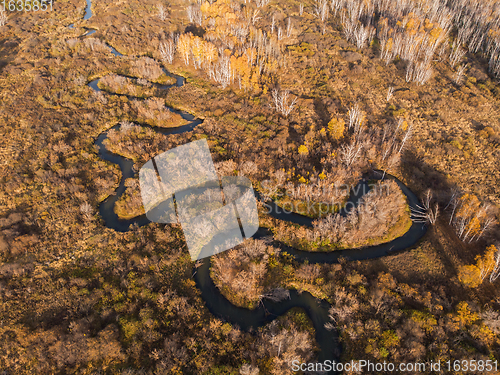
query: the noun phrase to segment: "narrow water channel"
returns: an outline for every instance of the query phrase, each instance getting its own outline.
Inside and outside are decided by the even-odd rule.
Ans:
[[[337,332],[327,330],[324,324],[332,322],[328,317],[329,304],[324,301],[319,301],[308,292],[299,293],[294,290],[290,290],[290,299],[279,302],[264,301],[258,308],[251,310],[234,305],[225,298],[214,284],[210,276],[210,261],[206,258],[200,267],[195,270],[194,278],[209,311],[216,316],[245,330],[254,329],[265,325],[294,307],[303,308],[313,323],[316,334],[315,338],[320,348],[318,355],[319,361],[340,359],[341,347]],[[313,263],[337,263],[340,257],[350,260],[360,260],[376,258],[400,251],[415,245],[426,232],[425,224],[414,223],[404,235],[388,243],[359,249],[352,249],[329,252],[308,252],[299,250],[275,241],[272,244],[292,255],[299,261]],[[111,153],[104,145],[107,135],[107,131],[99,135],[95,143],[99,149],[99,155],[102,159],[118,165],[122,173],[120,184],[113,194],[101,203],[99,210],[106,226],[121,232],[129,230],[131,225],[145,226],[150,222],[144,215],[128,220],[119,219],[114,210],[115,203],[125,191],[124,181],[128,178],[137,177],[137,173],[133,168],[133,160]],[[311,227],[313,219],[297,214],[284,213],[282,209],[273,202],[268,202],[270,215],[280,220]],[[187,113],[170,108],[173,112],[179,113],[189,124],[175,128],[165,128],[149,127],[160,134],[179,134],[191,131],[202,122]],[[418,198],[403,184],[393,176],[385,175],[389,179],[394,179],[406,196],[409,206],[415,208],[419,203]],[[352,194],[348,200],[355,206],[361,197],[369,191],[367,177],[360,182],[357,189],[358,195]],[[260,227],[254,238],[272,237],[272,232]],[[99,78],[88,84],[93,90],[101,91],[98,87]],[[175,85],[180,86],[184,84],[184,80],[177,76]],[[374,174],[369,179],[376,179],[382,176]],[[120,125],[115,125],[112,129],[119,129]]]
[[[318,355],[319,361],[340,359],[341,347],[336,330],[328,331],[324,324],[332,322],[328,317],[329,304],[325,301],[318,300],[309,293],[290,290],[290,298],[280,302],[265,301],[254,310],[238,307],[230,303],[220,292],[210,277],[210,261],[208,257],[194,272],[194,278],[209,311],[216,316],[245,330],[255,329],[268,323],[295,307],[303,308],[313,323],[316,334],[316,340],[320,348]],[[353,249],[330,252],[307,252],[292,248],[276,241],[272,243],[292,255],[299,261],[313,263],[337,263],[340,257],[350,260],[361,260],[382,257],[412,247],[422,238],[426,231],[425,224],[413,223],[409,231],[402,236],[388,243],[359,249]],[[100,214],[106,226],[120,232],[129,231],[132,225],[145,226],[150,222],[144,215],[128,220],[120,220],[114,211],[115,203],[125,191],[125,179],[137,177],[137,172],[133,168],[133,161],[122,156],[114,154],[104,146],[108,130],[98,136],[95,142],[99,150],[98,154],[103,160],[119,165],[122,175],[121,181],[115,192],[102,202],[99,207]],[[174,128],[164,128],[150,127],[155,131],[162,134],[179,134],[191,131],[202,122],[185,112],[170,108],[171,112],[179,113],[183,119],[190,122],[186,125]],[[283,213],[283,210],[271,202],[269,206],[271,215],[281,220],[307,226],[312,226],[312,219],[296,214]],[[386,178],[394,179],[406,196],[410,207],[416,208],[420,201],[407,187],[394,177],[386,175]],[[361,193],[348,198],[356,205],[362,195],[368,191],[366,179],[361,181]],[[170,76],[176,79],[176,84],[160,88],[167,90],[174,85],[180,87],[186,83],[183,77],[166,72]],[[272,237],[272,232],[260,227],[254,238]],[[84,19],[92,18],[91,0],[87,0],[87,6]],[[98,86],[99,78],[87,84],[95,91],[100,91]],[[109,46],[115,56],[124,56],[113,48]],[[96,30],[90,30],[85,36],[91,35]],[[110,129],[119,129],[120,125],[116,125]],[[374,174],[371,179],[381,178]]]

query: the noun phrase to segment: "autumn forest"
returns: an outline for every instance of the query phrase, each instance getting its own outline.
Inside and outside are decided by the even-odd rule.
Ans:
[[[500,357],[500,190],[500,3],[496,0],[181,0],[79,0],[6,2],[0,8],[0,372],[7,374],[294,374],[292,363],[371,361],[375,363],[451,363],[450,373],[465,374],[464,361],[492,365],[472,372],[496,374]],[[151,222],[146,218],[138,174],[143,164],[167,150],[205,138],[218,176],[248,177],[255,192],[259,222],[257,233],[232,249],[195,262],[190,256],[182,225]],[[337,371],[345,374],[392,373],[367,369]]]

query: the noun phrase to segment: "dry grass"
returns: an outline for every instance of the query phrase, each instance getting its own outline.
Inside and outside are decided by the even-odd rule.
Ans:
[[[278,250],[271,246],[267,246],[265,242],[258,240],[249,239],[236,248],[212,257],[211,276],[215,284],[224,296],[235,305],[250,308],[255,308],[262,298],[265,293],[272,289],[273,285],[269,285],[269,280],[271,273],[270,268],[272,263],[277,261]],[[275,288],[277,280],[273,280]]]
[[[379,185],[375,185],[363,198],[356,209],[353,209],[345,218],[338,214],[332,214],[322,219],[318,219],[313,223],[314,229],[301,228],[282,222],[277,222],[273,230],[277,239],[297,248],[310,251],[324,251],[348,248],[354,248],[388,242],[404,234],[411,225],[410,213],[404,195],[394,181],[386,181]]]
[[[99,82],[99,88],[105,91],[121,95],[124,95],[142,98],[152,96],[156,93],[156,88],[151,86],[153,85],[148,81],[143,82],[139,80],[134,80],[129,78],[114,74],[110,74],[101,78]]]
[[[115,202],[114,210],[120,219],[131,219],[145,214],[141,196],[139,184],[137,179],[127,179],[125,182],[126,189],[124,193],[116,203]]]
[[[85,201],[97,212],[98,202],[113,192],[121,178],[118,168],[99,159],[93,145],[96,136],[122,120],[136,121],[136,111],[144,121],[152,120],[147,111],[162,113],[162,103],[132,103],[124,97],[104,94],[96,96],[83,82],[112,73],[155,78],[159,72],[157,68],[135,65],[139,55],[159,58],[158,44],[172,31],[185,31],[185,2],[173,0],[169,5],[169,18],[162,22],[157,16],[156,1],[117,3],[111,0],[95,1],[92,20],[82,21],[84,1],[56,1],[54,13],[14,14],[3,29],[0,44],[0,91],[2,154],[0,202],[1,212],[1,274],[5,297],[2,319],[9,328],[4,341],[2,361],[19,373],[36,362],[40,373],[62,371],[55,364],[60,362],[69,373],[114,358],[118,366],[142,368],[167,374],[181,357],[206,344],[189,366],[190,372],[238,371],[237,366],[228,366],[228,358],[238,364],[251,361],[253,338],[225,325],[199,331],[200,320],[207,328],[211,318],[191,278],[192,270],[179,228],[161,228],[153,224],[124,234],[105,228],[100,220],[82,216],[80,208]],[[261,25],[268,27],[273,11],[280,26],[291,14],[298,42],[283,51],[288,64],[276,74],[278,83],[298,98],[296,109],[285,120],[268,108],[273,101],[269,92],[250,97],[236,87],[221,91],[199,76],[196,70],[175,60],[170,68],[187,76],[189,84],[169,92],[165,101],[206,118],[205,123],[189,134],[164,137],[145,129],[135,133],[110,136],[109,149],[136,160],[137,166],[164,150],[207,135],[216,162],[232,159],[238,165],[250,160],[259,166],[253,178],[260,181],[279,169],[303,168],[298,174],[322,172],[322,157],[338,149],[331,139],[318,135],[334,116],[346,120],[349,109],[357,102],[366,114],[366,129],[380,135],[386,124],[394,124],[402,117],[414,125],[414,136],[392,173],[402,177],[417,193],[433,187],[438,194],[455,185],[499,206],[498,187],[499,91],[496,82],[487,75],[488,62],[469,52],[463,84],[457,87],[448,61],[449,51],[432,63],[433,77],[422,87],[406,81],[406,65],[397,60],[388,64],[381,60],[378,42],[360,49],[344,40],[342,32],[327,25],[325,35],[307,5],[302,17],[298,16],[298,3],[274,2],[262,11]],[[486,284],[472,293],[455,283],[456,269],[484,251],[486,243],[462,244],[450,228],[446,212],[418,247],[396,255],[370,261],[321,268],[319,274],[281,261],[276,269],[287,277],[282,282],[332,300],[337,291],[335,273],[355,268],[358,274],[338,279],[339,284],[348,281],[361,296],[365,284],[377,286],[378,271],[386,271],[402,282],[419,285],[422,296],[444,285],[453,305],[464,300],[481,309],[487,304],[497,310],[495,284]],[[80,359],[70,364],[75,341],[93,347],[102,342],[110,348],[108,359]],[[99,30],[92,36],[132,56],[117,58],[97,42],[93,51],[80,36],[85,25]],[[137,198],[130,188],[117,206],[122,215],[130,215],[136,208]],[[270,374],[278,350],[266,339],[270,351],[262,354],[260,370]],[[376,146],[360,156],[363,168],[378,167]],[[139,326],[131,342],[120,341],[119,328],[128,334]],[[345,348],[345,354],[358,359],[357,345]],[[397,304],[383,314],[395,314],[409,306]],[[297,154],[298,146],[307,145],[310,154],[306,158]],[[444,346],[458,351],[454,336],[449,336]],[[21,219],[4,226],[4,219],[19,213]],[[155,355],[166,367],[155,370]],[[175,341],[174,332],[183,332],[185,340]],[[393,97],[387,102],[387,88],[394,86]],[[116,335],[98,328],[112,325]],[[497,234],[493,231],[485,241],[493,243]],[[171,338],[168,348],[161,338],[166,335]],[[166,296],[161,304],[155,293]],[[29,315],[36,304],[38,315]],[[348,172],[356,176],[361,167]],[[168,295],[166,285],[176,290]],[[126,361],[122,362],[120,353],[126,353]],[[320,146],[331,143],[329,151]],[[75,30],[66,28],[75,21]],[[33,348],[50,349],[33,352]]]

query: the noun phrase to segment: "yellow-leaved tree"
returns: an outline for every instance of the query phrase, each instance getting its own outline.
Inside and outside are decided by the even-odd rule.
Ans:
[[[247,89],[251,88],[251,79],[252,67],[248,63],[248,59],[243,56],[238,57],[232,54],[231,59],[231,65],[238,78],[240,89]]]
[[[473,240],[478,240],[493,222],[493,218],[492,218],[487,205],[482,205],[478,198],[472,194],[465,194],[458,199],[457,204],[458,207],[454,218],[453,219],[454,225],[458,236],[461,240],[470,242]]]
[[[306,145],[300,145],[298,149],[298,151],[299,155],[304,156],[308,154],[309,152],[309,151]]]
[[[330,122],[328,124],[328,129],[331,136],[334,140],[338,140],[342,138],[343,138],[344,133],[345,129],[345,123],[343,119],[336,118],[332,118]]]
[[[464,285],[471,288],[475,288],[479,286],[482,281],[480,275],[480,271],[477,266],[473,265],[464,265],[459,268],[458,275],[459,281]]]
[[[491,245],[486,248],[486,253],[482,256],[478,255],[475,259],[476,261],[476,265],[481,272],[481,281],[491,274],[495,267],[496,262],[495,257],[496,259],[497,248],[493,245]]]
[[[459,268],[458,277],[461,283],[471,288],[476,288],[483,282],[486,277],[497,271],[497,256],[498,250],[495,245],[491,245],[486,248],[486,252],[483,256],[479,255],[475,257],[476,264],[462,266]]]
[[[189,65],[190,58],[191,52],[191,46],[192,34],[188,33],[189,34],[184,34],[180,35],[177,45],[177,50],[178,52],[182,57],[185,65]]]

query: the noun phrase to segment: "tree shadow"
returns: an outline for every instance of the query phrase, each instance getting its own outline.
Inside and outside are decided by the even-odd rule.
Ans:
[[[5,39],[0,40],[0,74],[6,66],[17,57],[17,55],[19,52],[19,45],[20,41],[17,39],[13,40],[8,38],[3,38]]]
[[[437,225],[434,229],[439,230],[439,233],[433,230],[435,241],[431,241],[434,246],[439,246],[437,253],[440,257],[444,265],[454,269],[458,260],[464,264],[469,264],[473,262],[476,255],[484,253],[487,244],[491,242],[490,237],[498,237],[498,228],[496,227],[491,230],[478,240],[470,243],[462,241],[457,235],[450,221],[451,214],[452,210],[449,204],[453,194],[463,190],[443,173],[437,170],[432,166],[428,164],[412,150],[408,149],[402,154],[403,166],[402,171],[403,179],[408,186],[418,195],[422,198],[428,189],[431,189],[434,199],[440,206],[440,213]],[[447,241],[447,246],[443,246],[443,241]]]
[[[313,101],[314,108],[316,113],[321,120],[323,126],[327,126],[329,121],[330,121],[331,115],[327,107],[322,98],[315,98]]]
[[[184,33],[191,33],[195,36],[197,36],[201,38],[203,37],[205,33],[205,29],[203,27],[194,25],[195,24],[189,24],[185,29]]]

